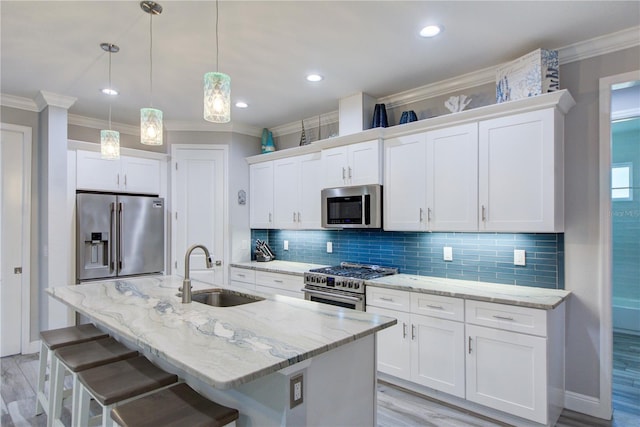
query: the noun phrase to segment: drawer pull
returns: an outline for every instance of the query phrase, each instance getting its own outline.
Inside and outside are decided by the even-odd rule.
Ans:
[[[380,300],[391,302],[395,301],[393,299],[393,298],[384,297],[380,297],[379,296]]]
[[[433,305],[427,304],[427,307],[434,309],[436,309],[443,310],[444,308],[443,306],[439,305]]]
[[[245,274],[237,273],[237,276],[242,277],[246,277],[246,275]]]
[[[283,280],[275,279],[274,278],[274,282],[277,283],[283,283]]]
[[[403,338],[406,338],[407,334],[407,325],[404,321],[403,323]]]
[[[494,318],[501,320],[514,321],[514,318],[512,317],[503,316],[497,315],[493,315]]]
[[[412,340],[415,340],[415,325],[412,324]]]

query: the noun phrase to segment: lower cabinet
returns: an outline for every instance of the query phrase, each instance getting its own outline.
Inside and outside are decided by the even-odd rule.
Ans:
[[[303,277],[296,275],[282,273],[266,272],[238,267],[230,267],[230,287],[239,291],[250,291],[252,290],[271,294],[284,295],[297,298],[304,299],[303,285]]]
[[[378,371],[463,398],[465,394],[464,373],[464,324],[460,321],[449,320],[445,317],[463,318],[463,306],[455,298],[367,287],[367,312],[398,318],[398,322],[395,326],[378,333]],[[430,315],[416,314],[426,309]],[[452,306],[456,311],[448,311]],[[380,307],[393,307],[393,310]]]
[[[564,399],[564,349],[565,311],[564,303],[552,310],[546,310],[405,291],[367,286],[367,312],[398,318],[396,326],[379,332],[377,338],[378,370],[383,373],[513,415],[547,425],[554,425],[562,410]]]

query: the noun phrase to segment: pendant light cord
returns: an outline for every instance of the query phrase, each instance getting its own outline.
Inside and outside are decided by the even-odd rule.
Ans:
[[[112,62],[111,64],[112,56],[112,46],[113,45],[109,44],[109,84],[108,88],[111,90],[113,89],[112,86],[112,80],[111,76]],[[111,98],[109,98],[109,130],[112,130],[111,118],[112,106]]]
[[[219,40],[218,25],[219,13],[218,0],[216,0],[215,4],[216,6],[216,18],[215,23],[216,43],[216,71],[219,71],[219,60],[218,62],[219,54]]]
[[[150,78],[149,76],[150,84],[150,106],[153,107],[153,57],[152,53],[153,45],[153,40],[152,23],[153,13],[150,13],[150,50],[149,54],[150,58]]]

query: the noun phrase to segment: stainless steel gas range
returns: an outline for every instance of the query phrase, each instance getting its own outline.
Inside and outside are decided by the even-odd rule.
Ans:
[[[305,299],[353,309],[363,311],[365,310],[365,281],[398,273],[397,268],[343,262],[337,266],[314,269],[304,273],[305,290]]]

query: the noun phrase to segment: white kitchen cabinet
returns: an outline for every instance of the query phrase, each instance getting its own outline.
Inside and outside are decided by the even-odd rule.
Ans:
[[[273,201],[274,203],[273,161],[269,161],[250,165],[250,186],[249,195],[250,225],[251,228],[264,229],[273,228]]]
[[[230,281],[230,285],[233,289],[241,292],[247,290],[255,290],[255,271],[236,267],[230,267],[229,271]]]
[[[382,159],[379,140],[374,140],[365,142],[331,148],[322,150],[323,188],[328,188],[357,185],[382,184]]]
[[[319,152],[306,155],[296,156],[273,161],[274,189],[273,209],[274,215],[273,227],[279,229],[321,229],[321,198],[320,193],[322,188],[321,175],[321,157]]]
[[[384,142],[385,172],[384,202],[385,204],[384,229],[400,231],[477,231],[477,170],[478,166],[477,123],[473,123],[417,134],[389,139]]]
[[[77,150],[76,161],[76,188],[84,190],[134,193],[158,195],[160,191],[160,160],[136,157],[124,156],[114,160],[106,160],[101,158],[100,152]]]
[[[552,310],[544,310],[478,301],[465,301],[466,332],[466,398],[471,401],[543,424],[554,425],[564,406],[564,303]]]
[[[563,141],[564,127],[562,114],[554,108],[539,110],[479,122],[479,222],[481,231],[508,232],[562,232],[564,228],[564,202]]]
[[[463,300],[452,298],[371,287],[367,287],[367,311],[397,318],[398,324],[378,334],[378,371],[460,397],[464,397],[465,384],[464,375],[464,345]],[[423,315],[417,312],[430,314]]]

